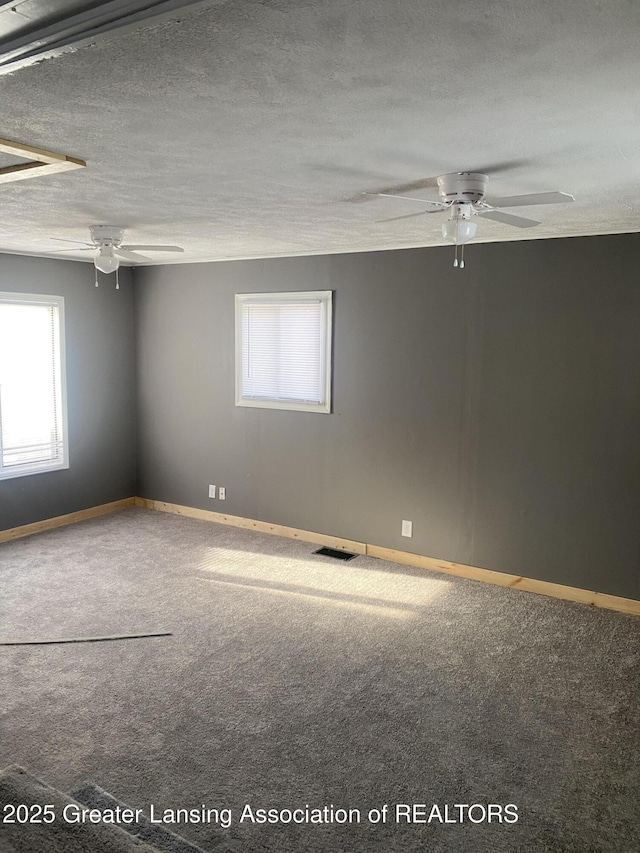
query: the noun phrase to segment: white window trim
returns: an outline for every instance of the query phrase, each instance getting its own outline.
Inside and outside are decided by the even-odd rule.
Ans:
[[[63,438],[61,459],[56,461],[46,460],[3,468],[0,455],[0,481],[51,471],[69,469],[68,434],[67,403],[66,368],[65,331],[64,297],[54,295],[7,292],[0,292],[0,302],[7,303],[14,302],[20,304],[30,303],[49,307],[56,306],[58,315],[58,358],[60,370],[60,411]]]
[[[266,292],[235,295],[235,376],[236,406],[255,408],[311,412],[331,414],[331,402],[332,328],[332,291],[293,291],[291,292]],[[242,395],[242,304],[249,302],[297,301],[301,299],[318,299],[322,305],[324,329],[322,361],[323,373],[323,403],[262,399],[247,397]]]

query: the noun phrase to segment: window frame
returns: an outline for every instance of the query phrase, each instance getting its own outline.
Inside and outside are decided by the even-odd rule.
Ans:
[[[0,303],[43,306],[56,309],[57,331],[57,350],[55,354],[59,370],[58,414],[61,424],[62,437],[60,458],[34,461],[4,467],[2,461],[2,425],[0,421],[0,482],[7,480],[52,471],[69,469],[66,363],[64,297],[55,295],[12,292],[0,291]]]
[[[326,414],[331,414],[332,364],[333,290],[319,291],[310,291],[264,292],[235,294],[235,405],[241,407],[312,412]],[[322,347],[321,359],[323,399],[317,403],[305,401],[286,400],[271,398],[250,397],[243,394],[243,339],[242,306],[248,303],[283,304],[307,299],[320,301],[321,307],[322,329],[321,333]]]

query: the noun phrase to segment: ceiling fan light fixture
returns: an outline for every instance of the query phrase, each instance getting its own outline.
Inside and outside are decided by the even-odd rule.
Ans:
[[[399,195],[398,190],[406,191],[427,185],[424,181],[391,190],[364,194],[396,198],[432,207],[419,213],[409,214],[378,221],[385,222],[448,211],[449,217],[442,227],[443,237],[455,246],[453,267],[464,269],[464,245],[477,236],[477,217],[481,217],[519,228],[528,228],[540,225],[539,221],[507,213],[501,208],[565,203],[575,201],[574,195],[556,191],[501,197],[485,197],[489,175],[484,173],[461,171],[440,176],[436,178],[440,200],[436,201]]]
[[[95,268],[107,275],[114,272],[119,268],[120,262],[119,258],[115,254],[114,247],[110,246],[101,246],[96,253],[94,260]]]
[[[448,220],[443,224],[442,229],[443,237],[456,245],[461,245],[475,238],[478,226],[476,221],[454,217]]]

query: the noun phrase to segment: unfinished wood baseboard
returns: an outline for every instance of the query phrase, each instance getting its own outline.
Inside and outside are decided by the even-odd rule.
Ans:
[[[245,529],[249,529],[284,537],[345,550],[364,555],[366,551],[367,546],[363,543],[313,532],[225,514],[212,511],[141,498],[135,498],[135,505],[139,507],[161,511],[193,518],[215,522]]]
[[[617,596],[481,568],[438,559],[298,529],[211,511],[141,498],[135,498],[136,506],[224,524],[332,547],[339,548],[393,562],[473,580],[511,588],[636,615],[640,615],[640,601]]]
[[[612,595],[467,565],[299,529],[207,510],[137,497],[132,497],[0,532],[0,543],[52,529],[134,506],[223,524],[345,550],[401,564],[473,580],[549,596],[592,606],[600,607],[640,616],[640,601]]]
[[[5,530],[0,531],[0,543],[31,535],[52,529],[68,525],[84,520],[135,506],[135,497],[129,498],[89,508],[64,515]]]
[[[640,601],[617,596],[491,570],[471,566],[377,546],[367,545],[367,555],[403,564],[464,578],[525,591],[589,605],[640,615]]]

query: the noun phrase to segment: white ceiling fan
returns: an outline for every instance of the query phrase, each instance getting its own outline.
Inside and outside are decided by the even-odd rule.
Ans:
[[[405,196],[385,192],[365,193],[366,195],[390,197],[432,207],[419,213],[407,214],[379,221],[386,222],[434,213],[448,212],[448,218],[442,227],[443,236],[456,245],[454,267],[464,268],[464,244],[476,237],[479,217],[490,219],[509,225],[521,228],[527,228],[539,225],[539,221],[503,212],[502,208],[546,204],[568,203],[575,201],[573,195],[562,192],[549,192],[502,197],[487,197],[486,192],[489,176],[483,173],[460,172],[439,176],[437,180],[440,200],[436,201]],[[458,260],[458,245],[462,246],[460,262]]]
[[[98,286],[97,270],[105,274],[116,273],[116,288],[119,288],[118,275],[118,270],[122,259],[135,262],[151,260],[144,255],[138,254],[138,250],[146,251],[183,252],[183,248],[169,245],[153,245],[131,244],[123,245],[124,230],[122,227],[105,225],[90,226],[91,243],[77,241],[63,240],[63,242],[76,243],[85,247],[77,251],[90,251],[94,253],[94,264],[96,271],[95,285]]]

